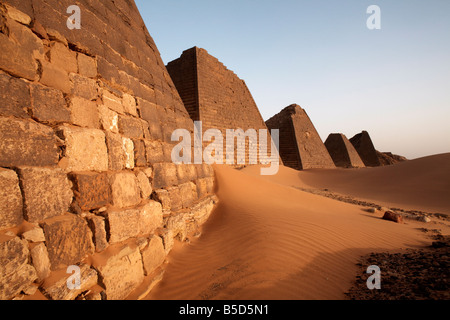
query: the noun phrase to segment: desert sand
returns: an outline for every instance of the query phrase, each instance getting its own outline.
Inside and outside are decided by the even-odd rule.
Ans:
[[[418,209],[428,212],[450,212],[450,153],[410,161],[386,167],[355,169],[309,170],[300,172],[282,166],[276,176],[260,176],[258,166],[237,170],[224,166],[215,166],[219,204],[197,238],[191,236],[189,244],[178,244],[170,254],[164,278],[145,299],[345,299],[345,293],[354,281],[358,258],[371,252],[394,252],[412,248],[422,248],[431,244],[431,239],[418,229],[430,226],[420,221],[408,220],[403,225],[381,219],[383,212],[369,213],[364,207],[331,199],[299,190],[298,187],[327,188],[334,191],[371,200],[388,205]],[[441,228],[444,235],[449,233],[447,224],[432,220],[433,228]]]

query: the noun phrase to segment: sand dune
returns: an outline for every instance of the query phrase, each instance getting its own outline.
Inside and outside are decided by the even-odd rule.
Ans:
[[[266,176],[265,178],[273,182],[285,185],[309,188],[327,189],[331,191],[356,197],[363,200],[372,201],[388,207],[396,207],[409,210],[419,210],[431,213],[441,213],[450,214],[450,153],[446,153],[403,162],[390,166],[356,169],[335,169],[331,170],[319,169],[298,171],[285,167],[281,167],[279,173],[274,176]],[[259,175],[259,169],[248,167],[243,170],[248,174]]]
[[[216,166],[217,193],[220,203],[204,226],[201,237],[192,239],[190,244],[178,244],[169,256],[169,262],[163,279],[146,299],[343,299],[354,278],[356,270],[355,264],[360,256],[370,252],[389,251],[428,245],[432,241],[417,229],[425,224],[408,220],[406,224],[398,224],[380,219],[382,213],[369,214],[361,207],[310,194],[290,186],[321,186],[371,197],[373,192],[375,198],[389,200],[389,190],[397,190],[397,203],[425,206],[429,204],[440,211],[448,208],[448,199],[442,199],[441,195],[448,192],[448,178],[442,180],[442,174],[448,177],[450,155],[442,155],[435,158],[425,158],[390,167],[355,170],[315,170],[300,172],[281,167],[278,176],[259,176],[258,168],[254,167],[239,171],[225,166]]]

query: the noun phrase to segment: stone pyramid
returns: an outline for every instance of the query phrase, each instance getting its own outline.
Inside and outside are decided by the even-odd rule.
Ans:
[[[167,69],[193,121],[202,121],[203,132],[211,128],[218,129],[225,135],[226,129],[241,129],[245,131],[249,129],[267,129],[266,125],[250,92],[244,81],[239,78],[235,73],[228,69],[216,58],[211,55],[206,50],[196,47],[184,51],[179,58],[167,64]],[[258,156],[250,151],[246,151],[245,158],[247,164],[250,156]],[[248,140],[246,142],[246,150],[249,150]],[[224,159],[227,153],[224,149]],[[259,143],[257,149],[259,150]]]
[[[379,159],[375,148],[368,132],[367,131],[363,131],[350,139],[350,141],[355,148],[366,167],[367,166],[373,167],[380,166],[381,164]]]
[[[332,159],[310,119],[305,111],[299,105],[293,104],[283,109],[280,113],[265,121],[269,129],[280,129],[280,147],[279,152],[284,165],[299,170],[317,168],[336,168]]]
[[[337,167],[356,168],[365,166],[359,155],[353,146],[344,134],[340,133],[331,133],[328,137],[324,143],[328,151],[334,162]]]

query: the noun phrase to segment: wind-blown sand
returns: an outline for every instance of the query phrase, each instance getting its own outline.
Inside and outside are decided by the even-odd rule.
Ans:
[[[404,207],[409,206],[427,211],[449,212],[450,155],[446,154],[411,161],[390,167],[343,170],[315,170],[300,172],[281,166],[277,176],[260,176],[258,167],[250,167],[240,171],[224,166],[215,166],[219,204],[205,225],[200,238],[192,238],[190,244],[178,244],[169,255],[169,262],[163,279],[146,298],[151,299],[345,299],[344,293],[352,284],[357,268],[355,264],[360,256],[371,252],[394,251],[406,248],[420,248],[430,244],[431,240],[418,230],[424,223],[409,220],[403,225],[380,219],[383,213],[368,214],[362,207],[338,201],[301,191],[291,186],[311,186],[327,188],[373,200],[391,202]]]

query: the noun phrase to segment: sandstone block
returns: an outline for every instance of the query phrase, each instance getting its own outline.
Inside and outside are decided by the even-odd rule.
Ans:
[[[138,209],[116,210],[108,210],[107,216],[109,227],[109,240],[111,244],[113,244],[138,236],[139,234],[140,211]]]
[[[42,74],[40,80],[41,83],[45,85],[59,90],[69,95],[72,91],[72,84],[69,78],[67,71],[45,61],[42,64]]]
[[[87,100],[93,100],[97,99],[98,95],[98,86],[96,81],[92,79],[79,75],[75,73],[71,73],[69,76],[70,81],[73,83],[73,87],[72,92],[73,96],[77,96],[83,98]]]
[[[10,76],[4,73],[0,73],[0,116],[12,116],[20,118],[29,118],[28,109],[31,105],[29,89],[28,85],[25,81]]]
[[[158,236],[153,236],[150,240],[148,245],[142,252],[142,256],[143,264],[145,275],[149,275],[155,270],[164,262],[166,255],[162,239]]]
[[[91,78],[95,78],[97,75],[97,67],[96,60],[93,58],[81,53],[78,53],[77,57],[79,73],[83,76]]]
[[[103,131],[95,129],[89,129],[64,126],[59,128],[65,141],[65,156],[68,161],[68,171],[104,171],[108,170],[108,155],[105,140],[105,134]]]
[[[27,243],[25,240],[21,240],[17,237],[13,238],[0,243],[0,300],[6,300],[12,298],[30,285],[37,277],[35,269],[30,265],[28,263],[28,259],[29,251],[27,247]]]
[[[34,118],[41,122],[55,123],[62,122],[70,122],[70,111],[67,107],[66,101],[61,91],[51,88],[37,84],[31,84],[31,88],[32,112]]]
[[[168,229],[172,231],[174,238],[180,240],[178,241],[183,241],[186,239],[187,233],[187,226],[185,214],[186,213],[182,212],[177,214],[176,214],[169,217],[166,224]]]
[[[116,207],[123,208],[137,205],[140,201],[140,191],[138,185],[136,176],[130,172],[121,172],[110,175],[110,180],[112,200],[112,204]]]
[[[33,81],[37,79],[37,71],[38,65],[35,58],[42,58],[44,53],[42,41],[28,28],[11,19],[7,19],[10,37],[0,32],[0,46],[2,49],[0,52],[0,68],[15,76],[27,79]],[[14,39],[21,39],[19,41]]]
[[[125,112],[133,116],[137,117],[138,115],[137,110],[136,101],[134,97],[128,94],[123,94],[123,98],[122,101],[124,109]]]
[[[147,161],[148,164],[151,165],[155,164],[164,160],[164,157],[163,150],[161,142],[157,141],[149,141],[145,140],[146,155]]]
[[[160,203],[155,201],[150,201],[145,204],[140,208],[139,207],[140,213],[140,217],[139,230],[141,235],[144,235],[152,233],[158,228],[162,226],[163,222],[163,218],[162,207]]]
[[[118,114],[107,107],[108,106],[102,105],[98,105],[98,112],[100,120],[101,128],[107,131],[110,131],[114,133],[118,133],[119,132],[118,125]]]
[[[179,187],[182,205],[183,208],[188,208],[193,204],[195,200],[193,192],[194,188],[196,187],[194,183],[190,182],[189,182],[179,185]]]
[[[119,132],[125,136],[131,139],[140,139],[144,138],[143,124],[141,120],[131,117],[125,116],[121,116],[120,114],[119,119]]]
[[[72,173],[71,175],[74,185],[75,198],[80,208],[85,211],[89,211],[93,209],[98,209],[109,204],[111,200],[111,197],[108,177],[106,173],[82,172],[78,173]]]
[[[134,155],[134,144],[132,140],[128,138],[124,137],[122,139],[122,144],[123,150],[125,157],[125,168],[129,169],[133,169],[135,164]]]
[[[196,182],[198,198],[200,199],[204,197],[208,194],[207,183],[207,179],[203,178],[199,179],[197,179]]]
[[[55,169],[32,167],[20,167],[18,171],[21,183],[25,210],[23,211],[28,222],[38,222],[51,217],[62,215],[66,213],[72,201],[73,193],[72,194],[71,184],[67,178],[67,175],[60,169]]]
[[[148,101],[142,99],[138,99],[139,107],[141,118],[148,122],[151,138],[154,140],[163,140],[163,134],[162,125],[160,119],[160,114],[163,110],[155,104]]]
[[[188,167],[187,165],[183,165],[179,164],[181,165],[176,165],[178,182],[181,184],[184,183],[188,182],[190,180],[188,174]]]
[[[162,213],[162,209],[161,204],[155,201],[151,201],[136,209],[118,210],[109,210],[107,215],[109,224],[110,242],[112,244],[120,242],[141,235],[150,234],[163,224]]]
[[[171,200],[168,191],[164,189],[159,189],[154,191],[155,195],[155,200],[159,201],[162,205],[162,209],[167,212],[171,210]]]
[[[43,242],[45,241],[45,237],[43,231],[40,227],[36,227],[22,233],[21,237],[26,240],[32,242],[36,243],[37,242]]]
[[[31,21],[31,20],[30,16],[23,12],[7,4],[5,4],[6,10],[7,8],[7,13],[9,17],[18,22],[25,25],[30,25]]]
[[[56,270],[64,266],[76,264],[88,255],[94,253],[94,246],[92,242],[92,233],[85,220],[75,215],[67,214],[67,215],[56,217],[45,221],[43,224],[44,233],[46,238],[46,243],[52,270]]]
[[[88,218],[88,224],[91,229],[93,233],[94,238],[93,239],[95,245],[96,251],[96,252],[100,252],[104,250],[108,247],[105,218],[98,216],[94,216],[94,215]]]
[[[153,190],[152,189],[149,179],[145,173],[141,171],[139,171],[136,176],[137,176],[139,188],[140,188],[141,197],[144,199],[149,199],[150,195],[151,195]]]
[[[7,170],[0,167],[0,213],[1,211],[0,220],[0,229],[13,227],[18,225],[22,223],[23,219],[23,204],[21,191],[19,185],[19,180],[16,173],[12,170]]]
[[[103,104],[112,110],[120,114],[124,114],[124,108],[122,104],[122,99],[110,92],[106,90],[103,90],[102,96]]]
[[[145,144],[143,140],[138,140],[134,139],[133,141],[134,147],[134,152],[135,166],[140,167],[144,167],[147,165],[146,152]]]
[[[96,265],[95,267],[98,271],[106,290],[106,295],[108,300],[119,300],[124,299],[144,280],[144,275],[141,255],[138,247],[134,248],[125,245],[117,254],[108,257],[105,263],[100,265]]]
[[[56,67],[70,73],[71,72],[77,73],[78,68],[76,56],[76,52],[72,51],[65,45],[60,42],[53,42],[50,47],[49,55],[51,63]]]
[[[157,163],[153,165],[154,176],[153,183],[153,187],[156,189],[160,189],[166,187],[172,186],[178,184],[176,165],[172,163]]]
[[[51,271],[51,267],[47,249],[43,242],[35,246],[30,250],[32,263],[34,267],[36,270],[38,281],[40,282],[42,281],[49,276]]]
[[[73,274],[67,273],[57,281],[49,286],[44,284],[43,289],[44,293],[49,299],[54,300],[74,300],[78,295],[92,287],[96,285],[98,280],[98,276],[96,271],[85,264],[79,266],[80,269],[80,288],[69,289],[67,283],[72,275]]]
[[[159,234],[159,235],[163,241],[164,248],[166,256],[171,251],[174,245],[174,236],[173,231],[165,228],[164,229],[160,229]]]
[[[116,134],[108,131],[104,134],[106,135],[106,141],[108,152],[108,156],[109,170],[117,171],[122,170],[125,166],[125,162],[127,157],[124,148],[123,139],[120,134]]]
[[[46,126],[29,121],[24,121],[6,118],[0,118],[0,166],[7,167],[22,166],[49,166],[56,165],[59,159],[56,141],[56,137],[52,129]]]
[[[188,178],[188,180],[193,181],[197,179],[198,178],[196,168],[194,164],[188,164],[183,166],[186,168],[186,174]]]
[[[71,122],[74,124],[82,127],[98,129],[100,124],[99,116],[96,102],[88,100],[80,97],[76,96],[71,99],[70,110]]]
[[[173,211],[177,211],[181,209],[182,209],[183,205],[182,204],[182,199],[179,187],[175,186],[177,187],[171,187],[167,188],[171,202],[171,210]]]

